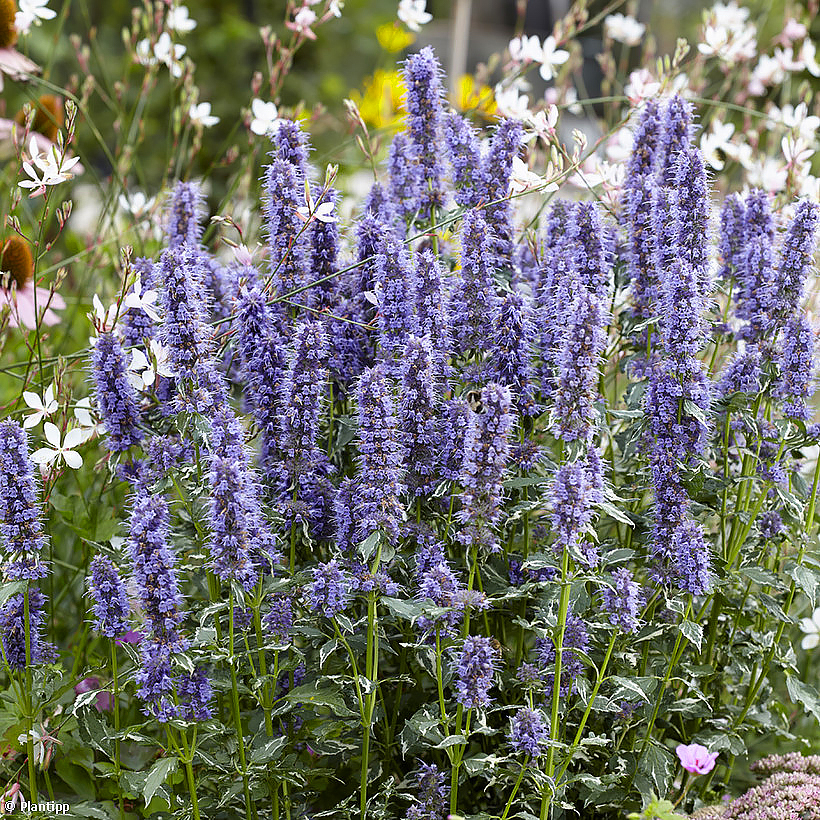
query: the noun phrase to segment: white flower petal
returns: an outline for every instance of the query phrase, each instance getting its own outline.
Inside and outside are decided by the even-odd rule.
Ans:
[[[60,432],[56,425],[50,422],[46,422],[44,425],[44,434],[46,439],[54,448],[59,449],[61,445],[61,437]]]
[[[82,456],[77,452],[70,450],[65,450],[62,454],[67,465],[73,469],[79,469],[83,464]]]
[[[63,449],[66,451],[73,449],[81,443],[83,432],[77,428],[72,428],[66,433],[63,444]]]

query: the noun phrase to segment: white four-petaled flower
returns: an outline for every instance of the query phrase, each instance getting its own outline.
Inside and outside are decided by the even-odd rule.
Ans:
[[[55,398],[54,391],[54,382],[46,390],[42,397],[36,393],[28,391],[23,392],[23,398],[26,405],[34,412],[27,416],[23,423],[24,429],[30,429],[37,426],[42,421],[52,415],[58,408],[58,403]]]
[[[79,469],[83,463],[82,456],[74,450],[85,440],[83,431],[77,428],[70,429],[63,438],[58,427],[50,422],[44,422],[44,436],[51,447],[44,447],[37,450],[31,455],[31,459],[43,469],[46,469],[56,462],[58,467],[61,461],[73,469]]]
[[[141,276],[137,274],[132,291],[126,295],[124,302],[125,308],[142,309],[154,322],[158,322],[160,318],[156,308],[156,304],[158,300],[158,292],[152,289],[142,290]]]
[[[208,101],[197,104],[192,104],[189,110],[189,114],[192,124],[203,127],[210,127],[217,124],[221,118],[211,115],[211,105]]]
[[[182,77],[182,65],[181,60],[187,50],[184,45],[173,43],[168,32],[162,32],[153,49],[154,56],[157,61],[167,66],[172,77],[177,78]]]
[[[250,124],[251,131],[255,134],[260,135],[265,135],[270,134],[273,129],[276,128],[280,121],[277,108],[274,102],[266,102],[260,99],[254,99],[251,104],[251,110],[253,117]]]
[[[605,18],[604,25],[605,33],[613,40],[617,41],[630,46],[635,46],[639,44],[646,30],[646,26],[638,21],[630,15],[625,15],[621,13],[615,13]]]
[[[48,7],[48,0],[19,0],[18,5],[18,10],[15,15],[15,27],[18,33],[23,34],[28,33],[32,25],[40,25],[41,20],[50,20],[56,17],[56,12]]]
[[[812,617],[803,618],[800,623],[800,628],[804,635],[801,642],[801,649],[808,650],[816,648],[820,643],[820,606],[813,611]]]
[[[558,49],[555,37],[551,35],[544,40],[541,57],[540,56],[541,65],[539,73],[545,81],[550,81],[555,77],[557,68],[567,62],[569,58],[569,51]]]
[[[168,349],[156,340],[150,340],[148,355],[136,347],[132,352],[132,359],[128,366],[126,375],[129,381],[136,390],[140,390],[150,387],[154,384],[157,375],[171,378],[174,374],[169,363]]]
[[[403,23],[412,31],[418,32],[422,26],[428,23],[433,19],[432,15],[426,11],[426,0],[400,0],[397,12],[398,19]]]
[[[45,193],[46,186],[53,186],[70,179],[73,175],[71,170],[79,161],[79,157],[68,158],[60,153],[55,144],[46,152],[40,152],[36,140],[32,137],[29,144],[30,160],[23,162],[23,169],[30,178],[18,182],[19,186],[31,190],[30,198]]]
[[[166,19],[166,25],[168,29],[181,33],[187,33],[193,30],[197,25],[196,21],[189,17],[189,12],[186,6],[181,5],[177,6],[172,6],[168,11]]]

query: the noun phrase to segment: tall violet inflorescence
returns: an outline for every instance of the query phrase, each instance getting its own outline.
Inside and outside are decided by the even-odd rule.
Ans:
[[[474,208],[480,203],[483,195],[482,162],[481,146],[475,130],[463,116],[455,112],[448,112],[443,119],[443,131],[450,161],[455,189],[455,201],[464,208]]]
[[[408,339],[402,362],[401,390],[398,411],[398,426],[404,450],[404,462],[406,470],[406,483],[410,492],[417,496],[429,494],[435,487],[437,479],[437,458],[440,441],[437,413],[438,398],[433,373],[433,356],[429,338],[412,336]]]
[[[482,636],[468,636],[465,641],[458,656],[455,673],[456,701],[467,709],[490,705],[489,691],[494,682],[495,670],[499,657],[490,639]]]
[[[0,545],[6,561],[3,570],[9,579],[33,579],[46,577],[48,570],[40,557],[46,542],[46,536],[43,529],[43,514],[38,495],[34,464],[29,458],[28,437],[22,427],[12,420],[0,421]]]
[[[25,617],[26,602],[24,593],[19,593],[10,597],[0,608],[0,631],[5,659],[12,669],[25,669],[27,664]],[[45,639],[43,633],[48,616],[45,608],[46,598],[37,587],[30,587],[28,592],[29,636],[28,657],[32,665],[48,662],[56,658],[56,647]]]
[[[127,378],[127,366],[125,353],[119,341],[111,331],[99,334],[92,352],[93,373],[95,385],[95,400],[108,435],[108,445],[113,452],[123,451],[140,441],[143,435],[140,425],[140,410],[138,397],[134,388]]]
[[[433,212],[444,204],[444,190],[443,183],[444,171],[442,159],[443,151],[442,143],[443,89],[440,66],[431,47],[427,46],[407,59],[403,72],[406,89],[406,102],[408,129],[413,148],[414,159],[419,163],[419,198],[417,209],[423,219],[429,218]]]
[[[200,186],[195,182],[185,182],[179,181],[175,186],[170,196],[165,214],[164,232],[169,248],[175,248],[183,245],[187,245],[198,248],[202,237],[205,199]]]
[[[510,745],[514,752],[526,755],[530,758],[536,758],[545,753],[549,740],[549,732],[544,721],[543,715],[540,711],[525,707],[518,710],[511,720],[509,739]]]
[[[782,333],[778,358],[779,374],[772,392],[774,396],[781,400],[784,414],[793,418],[807,421],[810,416],[807,400],[813,394],[815,386],[815,377],[817,333],[806,313],[799,312],[787,321]]]
[[[125,583],[110,559],[102,555],[97,555],[91,563],[88,587],[93,609],[95,631],[108,638],[114,638],[128,631],[128,618],[130,614],[130,604]]]
[[[401,497],[405,491],[402,472],[404,454],[399,435],[391,382],[381,364],[365,371],[361,377],[358,389],[358,434],[359,466],[354,503],[358,520],[358,539],[363,540],[372,533],[382,530],[391,542],[397,538],[403,513]]]
[[[411,264],[403,245],[390,232],[384,232],[375,261],[376,279],[380,289],[378,326],[380,354],[395,374],[397,367],[395,361],[400,357],[408,336],[418,332],[418,322],[415,310],[416,292],[415,270]]]
[[[497,299],[492,271],[491,249],[488,225],[480,212],[474,211],[466,214],[461,230],[461,267],[453,286],[449,310],[455,352],[464,354],[474,350],[487,350],[492,332],[492,318],[497,307]]]
[[[500,518],[503,493],[503,481],[508,465],[510,454],[510,438],[516,420],[511,410],[511,395],[508,387],[491,382],[481,392],[482,413],[472,413],[464,438],[464,457],[460,481],[463,488],[461,495],[461,509],[458,516],[463,528],[459,534],[460,541],[473,550],[480,548],[495,552],[499,547],[494,529]]]

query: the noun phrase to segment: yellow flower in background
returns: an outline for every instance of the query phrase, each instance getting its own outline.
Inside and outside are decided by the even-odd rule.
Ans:
[[[472,75],[465,74],[458,80],[456,105],[463,112],[474,113],[488,119],[495,115],[497,108],[492,89],[488,85],[479,84]]]
[[[378,41],[382,48],[391,54],[401,52],[416,41],[416,35],[400,26],[395,23],[386,23],[378,27],[376,33]]]
[[[377,129],[397,126],[403,119],[403,103],[405,91],[401,74],[398,70],[385,71],[378,69],[372,75],[364,80],[362,91],[352,90],[350,97],[354,100],[365,123],[369,126]]]

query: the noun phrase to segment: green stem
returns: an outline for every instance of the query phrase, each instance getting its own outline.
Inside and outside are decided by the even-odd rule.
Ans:
[[[24,593],[24,630],[26,667],[25,672],[25,697],[27,733],[26,738],[27,758],[29,778],[30,802],[37,803],[38,799],[36,772],[34,761],[34,749],[32,733],[34,722],[31,694],[32,690],[31,644],[30,621],[29,587],[27,583]]]
[[[124,820],[124,802],[121,781],[120,740],[119,736],[120,726],[120,714],[117,653],[116,642],[112,639],[110,642],[111,651],[112,673],[113,705],[113,712],[115,732],[115,751],[114,762],[117,785],[120,819]]]
[[[229,660],[232,690],[232,709],[238,748],[245,800],[247,818],[255,817],[251,798],[249,781],[247,771],[247,764],[241,718],[236,670],[236,657],[234,653],[235,638],[234,629],[234,599],[232,588],[229,593]]]
[[[506,820],[512,805],[514,799],[520,786],[529,761],[529,757],[527,757],[521,767],[518,777],[502,814],[500,820]]]

